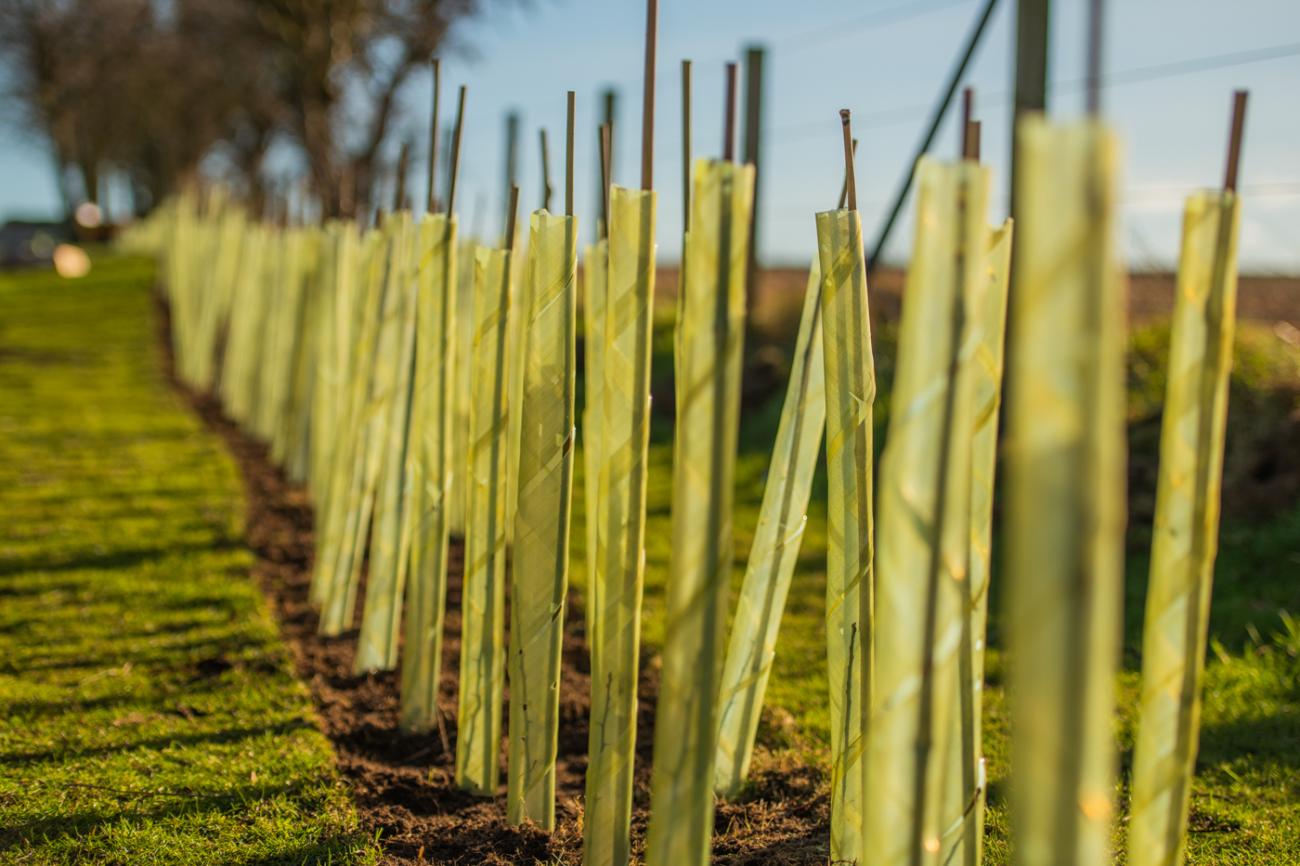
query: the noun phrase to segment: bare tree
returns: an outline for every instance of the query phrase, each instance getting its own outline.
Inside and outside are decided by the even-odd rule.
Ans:
[[[82,12],[93,12],[91,3],[32,0],[3,0],[0,4],[0,44],[8,61],[8,95],[20,108],[22,122],[45,136],[50,144],[65,208],[71,213],[75,198],[68,185],[67,168],[80,165],[87,198],[97,195],[97,165],[102,154],[104,133],[91,116],[102,80],[91,74],[102,58],[86,54],[92,48],[97,56],[105,42],[91,39]],[[135,17],[125,2],[113,27]]]
[[[400,93],[445,38],[452,21],[475,11],[481,0],[170,0],[0,0],[0,51],[8,68],[9,99],[19,107],[18,121],[49,141],[66,206],[71,210],[77,196],[67,179],[75,172],[85,199],[96,200],[102,174],[113,171],[129,178],[138,210],[146,209],[196,177],[205,156],[221,150],[250,203],[260,210],[265,192],[263,157],[279,135],[301,147],[312,189],[328,216],[372,203],[386,146],[399,122]],[[343,178],[349,178],[350,195],[342,195]]]
[[[130,180],[138,208],[144,209],[195,177],[200,162],[215,144],[237,132],[239,117],[264,108],[257,96],[255,62],[237,40],[225,42],[218,31],[205,28],[195,9],[206,4],[216,7],[221,0],[180,0],[169,20],[161,21],[151,0],[0,0],[0,43],[8,60],[9,98],[21,108],[24,125],[44,136],[50,144],[66,207],[70,210],[76,197],[66,181],[71,168],[80,180],[80,197],[96,202],[104,173],[118,171]]]
[[[350,197],[340,194],[344,176],[355,187],[355,200],[360,207],[373,200],[382,152],[396,125],[400,92],[445,38],[452,22],[477,10],[479,0],[239,0],[254,7],[263,40],[283,55],[279,81],[282,100],[290,109],[290,131],[306,155],[314,190],[327,213],[339,214]]]

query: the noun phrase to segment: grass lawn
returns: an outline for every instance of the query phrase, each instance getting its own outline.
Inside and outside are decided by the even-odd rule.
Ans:
[[[368,862],[375,850],[360,833],[332,767],[328,744],[312,725],[308,694],[294,682],[261,597],[246,576],[251,560],[241,544],[239,486],[232,463],[166,387],[155,350],[148,267],[137,261],[107,258],[88,280],[67,284],[47,275],[0,278],[0,634],[0,862],[231,863]],[[1294,497],[1233,498],[1225,514],[1214,603],[1201,753],[1194,795],[1189,862],[1206,864],[1300,864],[1300,624],[1287,613],[1300,615],[1300,502]],[[771,750],[791,746],[812,762],[825,765],[827,730],[824,627],[825,478],[816,483],[804,545],[784,623],[759,742]],[[1124,773],[1130,758],[1163,372],[1168,335],[1157,326],[1135,333],[1131,369],[1132,514],[1119,737]],[[1300,420],[1300,351],[1259,326],[1242,328],[1233,385],[1228,471],[1231,489],[1260,489],[1277,468],[1259,462]],[[670,542],[671,420],[658,410],[653,421],[644,632],[649,659],[660,647]],[[737,587],[753,531],[784,391],[780,385],[743,419],[736,496]],[[988,864],[1007,863],[1005,792],[1007,737],[995,597],[985,725],[991,777]],[[877,327],[877,446],[887,426],[892,330]],[[671,321],[657,322],[654,375],[658,406],[671,403]],[[582,482],[577,478],[572,578],[581,591],[585,582]],[[787,349],[793,334],[772,340]]]
[[[346,791],[335,773],[330,745],[313,723],[309,694],[295,679],[265,602],[248,574],[252,558],[242,543],[241,486],[233,463],[164,381],[150,294],[151,267],[138,260],[107,258],[84,280],[66,283],[50,274],[0,275],[0,699],[0,863],[243,864],[362,863],[374,860],[373,843],[361,834]]]

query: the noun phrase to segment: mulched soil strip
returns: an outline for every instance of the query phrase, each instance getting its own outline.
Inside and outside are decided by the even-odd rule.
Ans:
[[[304,490],[289,483],[269,459],[266,446],[240,431],[223,413],[215,397],[193,393],[175,378],[168,339],[167,311],[162,308],[160,333],[169,379],[224,442],[240,467],[246,489],[248,542],[255,555],[254,574],[273,607],[297,673],[311,691],[323,731],[333,741],[339,769],[349,784],[363,826],[382,840],[384,864],[580,864],[590,685],[580,608],[571,599],[564,644],[557,774],[557,829],[550,835],[533,826],[511,827],[504,818],[505,748],[501,752],[502,784],[492,800],[471,796],[454,785],[454,755],[443,747],[439,733],[413,735],[398,730],[398,677],[391,672],[359,676],[352,673],[356,629],[332,639],[317,635],[317,614],[308,601],[313,549],[312,511]],[[713,862],[733,866],[797,866],[826,863],[830,811],[823,772],[789,755],[758,748],[750,786],[738,801],[717,804]],[[653,714],[657,677],[652,662],[643,659],[637,739],[638,749],[633,826],[635,855],[640,858],[648,810]],[[453,744],[455,733],[462,544],[454,540],[450,551],[449,590],[440,703]]]

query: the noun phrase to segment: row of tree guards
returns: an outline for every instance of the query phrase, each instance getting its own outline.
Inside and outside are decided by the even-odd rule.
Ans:
[[[743,790],[823,442],[828,494],[826,626],[831,742],[829,855],[836,863],[979,864],[987,786],[980,728],[999,417],[1005,417],[1002,549],[1012,740],[1011,815],[1015,861],[1026,864],[1106,863],[1115,809],[1115,700],[1125,518],[1124,279],[1116,243],[1117,151],[1114,134],[1095,116],[1067,125],[1028,115],[1019,125],[1014,266],[1011,224],[988,226],[989,170],[978,162],[978,126],[967,120],[962,159],[918,163],[915,238],[904,297],[888,434],[877,464],[871,434],[876,385],[849,112],[842,112],[845,182],[840,207],[816,215],[817,241],[757,530],[735,607],[728,600],[733,553],[732,509],[755,173],[734,159],[735,66],[729,68],[725,154],[691,166],[674,346],[676,389],[671,552],[644,862],[657,866],[707,863],[715,798]],[[132,238],[161,252],[179,374],[194,388],[216,390],[233,419],[270,443],[273,459],[310,491],[318,529],[311,595],[326,636],[351,629],[368,551],[356,657],[357,671],[401,669],[401,725],[446,733],[437,704],[450,537],[465,538],[455,760],[457,784],[484,797],[498,793],[503,712],[508,742],[506,815],[553,829],[562,635],[566,612],[575,445],[581,439],[587,519],[586,633],[593,677],[583,836],[586,866],[629,864],[645,546],[656,208],[652,177],[656,0],[649,0],[640,189],[610,184],[610,126],[601,125],[603,201],[600,238],[585,250],[580,303],[572,177],[575,97],[569,92],[563,215],[540,209],[517,231],[517,187],[500,244],[459,236],[454,192],[465,91],[461,88],[443,209],[421,216],[397,209],[371,228],[348,222],[286,227],[252,221],[217,193],[175,200]],[[1131,864],[1171,864],[1181,859],[1197,733],[1233,330],[1239,202],[1234,187],[1246,97],[1236,97],[1227,184],[1188,199],[1173,329],[1129,826]],[[580,424],[575,426],[577,374],[586,384]],[[575,361],[580,309],[584,357]]]

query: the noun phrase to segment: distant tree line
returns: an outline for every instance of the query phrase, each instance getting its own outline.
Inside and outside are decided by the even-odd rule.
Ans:
[[[197,178],[201,163],[212,157],[253,210],[262,212],[274,192],[263,163],[273,143],[286,142],[301,152],[307,189],[326,215],[350,215],[372,202],[385,171],[386,147],[400,123],[399,93],[443,42],[453,21],[475,12],[487,0],[0,0],[0,59],[7,117],[48,141],[65,206],[70,210],[81,200],[98,201],[107,175],[125,177],[138,214]]]

